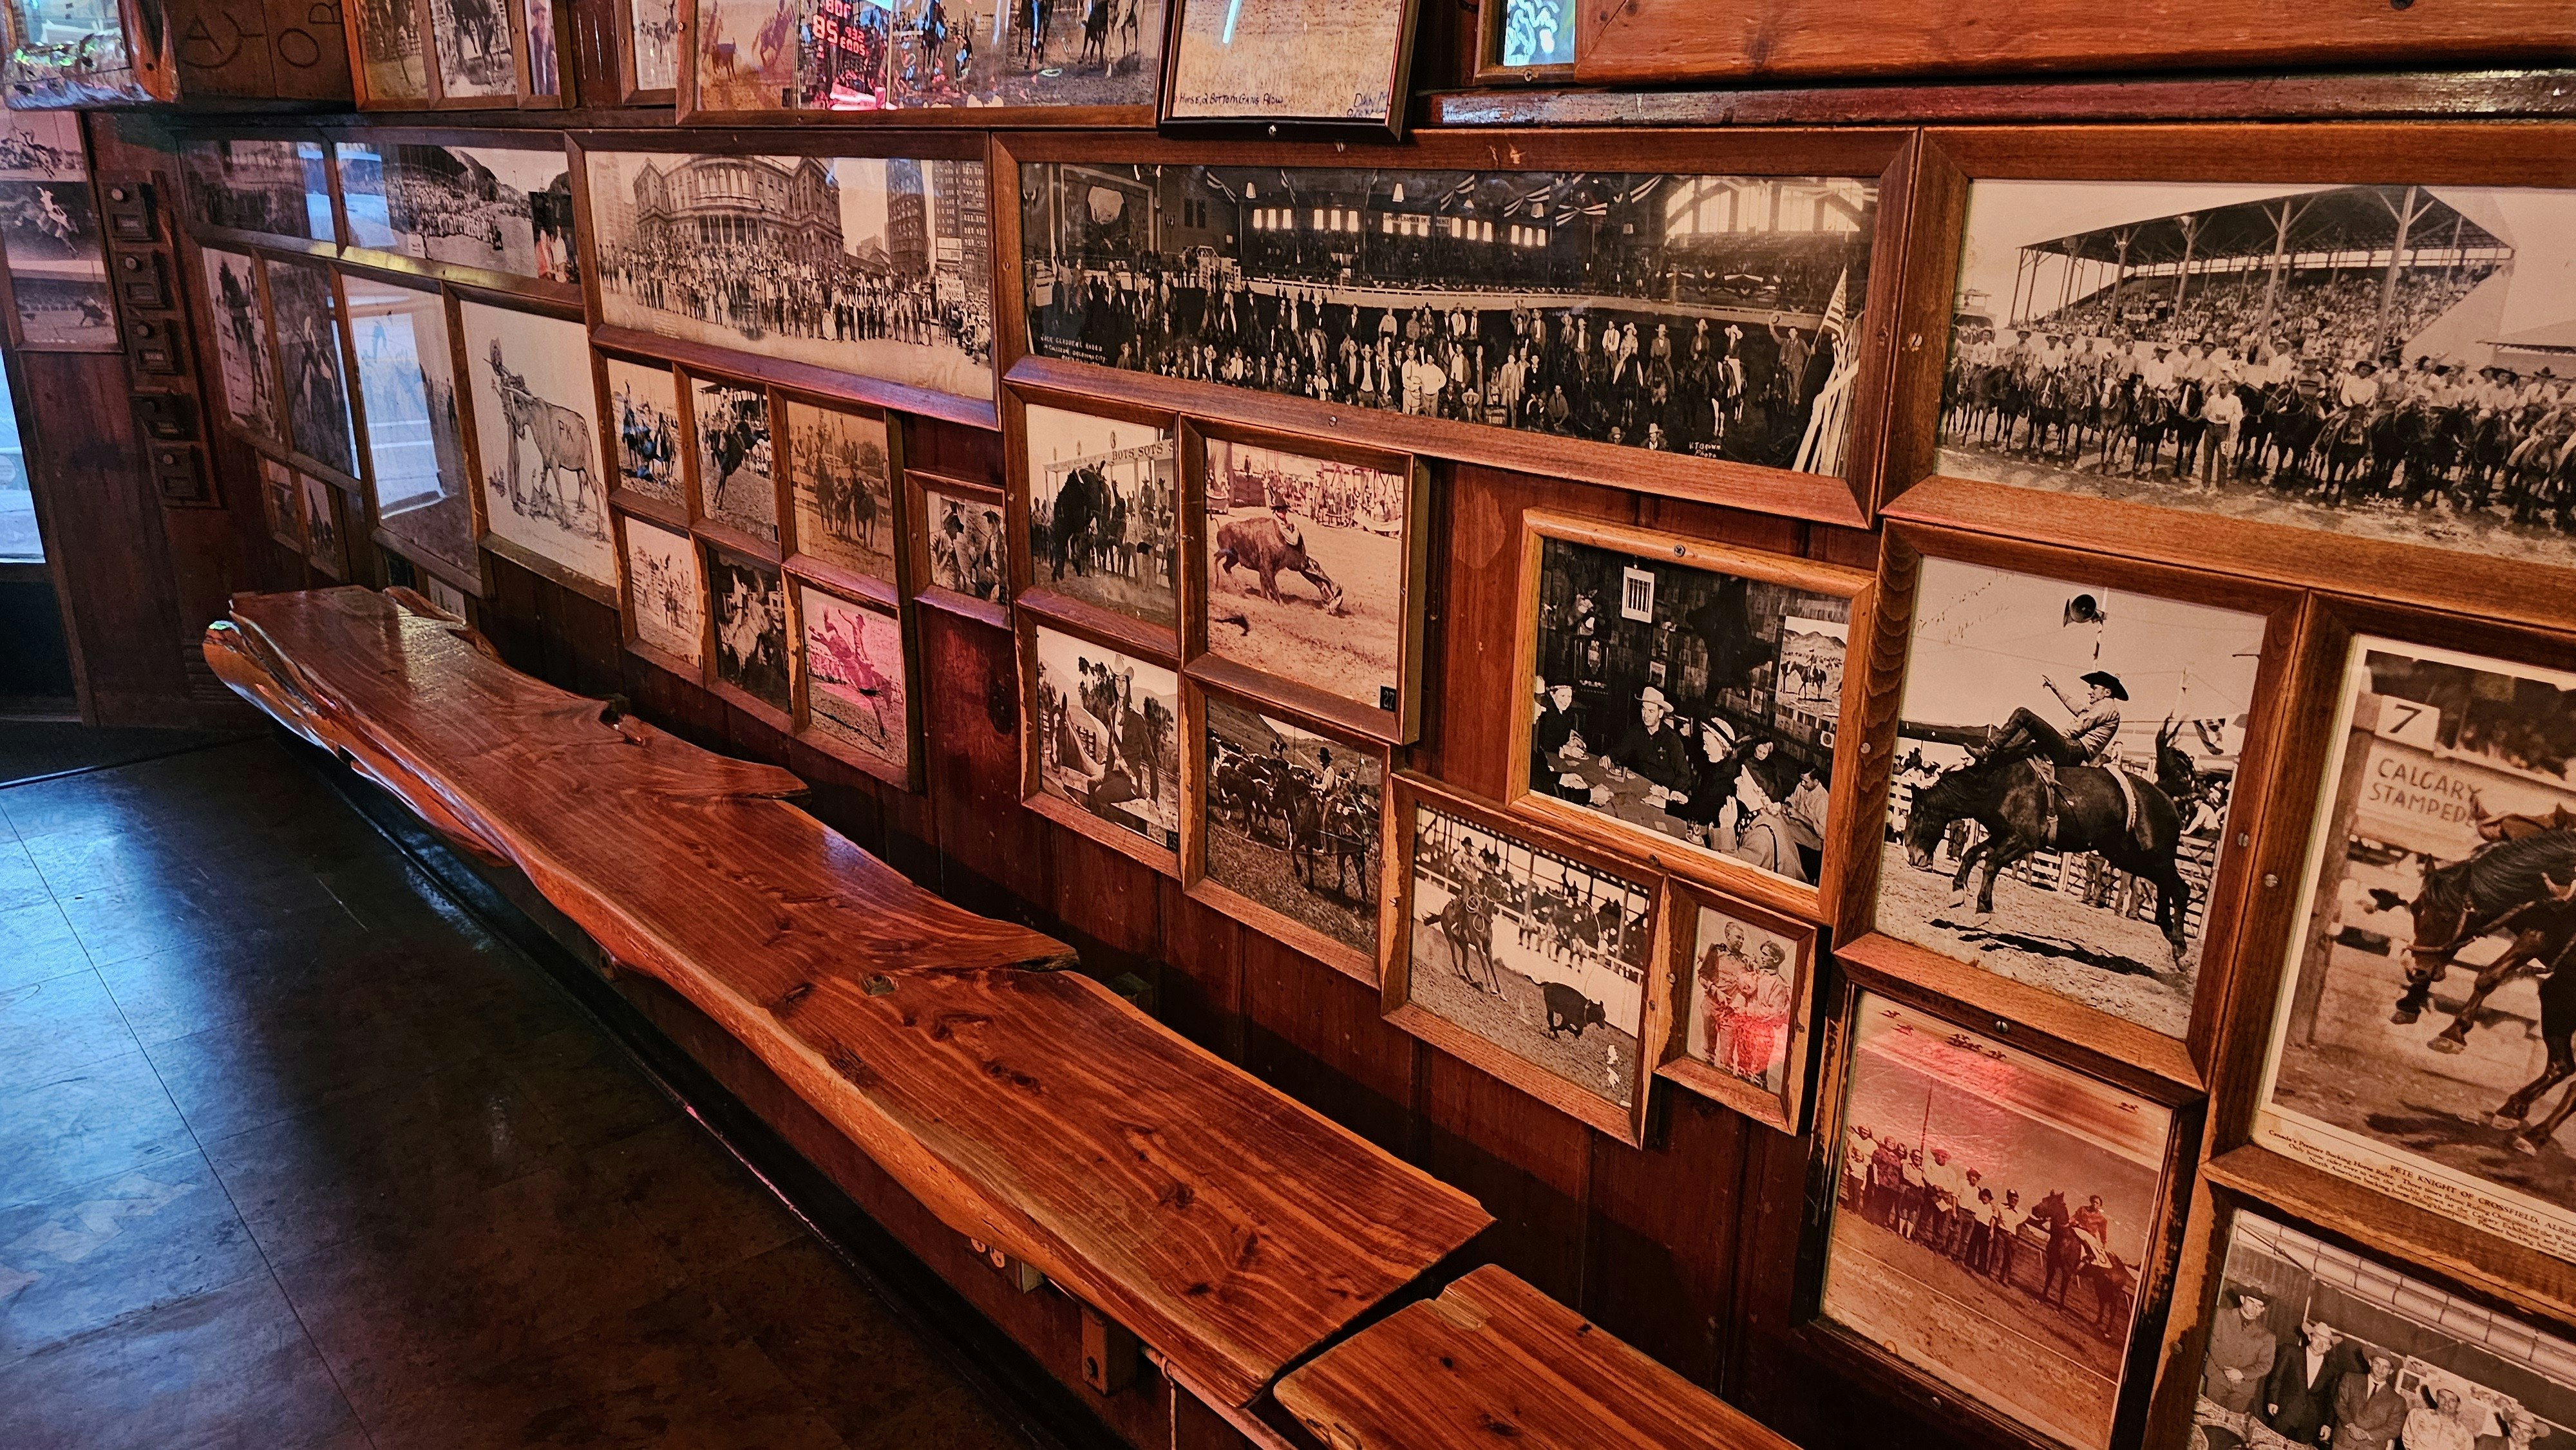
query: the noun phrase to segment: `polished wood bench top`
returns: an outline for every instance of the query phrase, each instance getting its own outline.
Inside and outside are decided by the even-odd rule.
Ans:
[[[1289,1365],[1479,1232],[1491,1220],[1468,1198],[1184,1040],[1067,965],[1072,951],[1039,932],[973,915],[930,894],[783,799],[804,787],[785,770],[720,758],[632,719],[604,724],[602,706],[509,669],[470,631],[410,599],[345,588],[239,598],[206,638],[207,658],[233,689],[389,789],[460,845],[518,868],[620,966],[665,981],[738,1038],[951,1227],[1028,1262],[1151,1345],[1204,1392],[1247,1406]]]
[[[1791,1443],[1499,1267],[1487,1265],[1452,1283],[1437,1299],[1418,1302],[1353,1335],[1280,1381],[1276,1398],[1329,1450],[1420,1450],[1507,1445],[1529,1450],[1792,1450]]]

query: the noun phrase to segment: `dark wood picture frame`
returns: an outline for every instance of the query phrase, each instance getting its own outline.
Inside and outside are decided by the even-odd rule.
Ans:
[[[602,464],[608,480],[611,507],[686,532],[697,508],[693,487],[693,462],[682,382],[682,370],[665,360],[593,345],[591,349],[604,453]],[[627,490],[620,484],[622,447],[613,437],[618,422],[611,366],[622,364],[649,372],[659,371],[673,387],[673,443],[681,455],[673,460],[672,477],[680,498],[676,503]]]
[[[690,540],[700,559],[704,667],[702,681],[705,688],[727,704],[741,710],[760,723],[783,734],[794,734],[793,708],[796,700],[794,655],[798,644],[793,602],[794,586],[777,560],[734,549],[724,542],[693,533]],[[780,668],[785,672],[788,708],[781,708],[720,677],[717,638],[720,626],[716,611],[716,564],[728,555],[736,562],[777,574],[782,598],[785,638]]]
[[[465,456],[470,470],[477,547],[613,609],[619,607],[622,562],[614,557],[618,546],[613,525],[607,542],[612,554],[612,578],[604,581],[593,579],[492,531],[484,480],[488,475],[482,455],[471,376],[472,361],[465,337],[462,308],[468,303],[580,325],[579,309],[508,293],[497,293],[452,282],[443,287],[446,298]],[[604,472],[609,465],[603,422],[594,418],[591,465],[604,471],[598,482],[604,512],[613,520],[615,508],[609,505],[610,491]],[[594,385],[586,392],[595,409],[598,405],[595,363],[589,363]],[[585,347],[585,362],[593,353]]]
[[[1661,989],[1669,993],[1666,1040],[1654,1075],[1718,1103],[1759,1124],[1793,1136],[1805,1130],[1818,1035],[1814,1029],[1815,1004],[1823,968],[1822,936],[1817,926],[1674,875],[1666,895],[1668,918],[1664,926]],[[1789,941],[1794,949],[1782,968],[1790,987],[1790,1004],[1784,1033],[1782,1086],[1774,1093],[1690,1054],[1688,1044],[1696,998],[1697,915],[1704,908]]]
[[[290,461],[298,471],[319,478],[349,493],[364,496],[368,487],[361,475],[365,468],[363,418],[350,359],[354,356],[347,326],[347,311],[337,269],[315,258],[263,256],[260,260],[261,290],[269,320],[270,352],[281,423]],[[273,268],[293,268],[321,275],[325,303],[332,309],[328,339],[338,353],[337,363],[348,420],[351,461],[358,471],[343,468],[310,452],[296,436],[293,408],[289,404],[284,341],[279,328],[271,282]]]
[[[252,455],[261,496],[264,527],[270,538],[301,557],[305,554],[305,529],[301,485],[292,467],[280,457],[254,449]],[[278,487],[285,489],[287,508],[281,513],[276,506],[278,500],[269,490]]]
[[[1186,616],[1181,582],[1188,503],[1179,456],[1182,433],[1179,414],[1120,400],[1102,400],[1079,392],[1005,385],[1002,414],[1003,455],[1007,497],[1005,542],[1009,592],[1015,609],[1078,626],[1127,651],[1177,668]],[[1040,565],[1032,550],[1033,490],[1026,429],[1026,407],[1033,405],[1156,429],[1169,439],[1175,455],[1176,518],[1173,572],[1174,626],[1168,629],[1037,582]]]
[[[27,335],[24,318],[17,305],[15,265],[0,248],[0,317],[5,317],[7,342],[19,353],[68,354],[112,354],[126,351],[124,311],[107,244],[106,210],[101,204],[87,129],[77,112],[68,117],[80,144],[78,183],[98,232],[95,243],[101,272],[99,284],[107,299],[109,315],[108,338],[93,342],[31,342]],[[147,263],[128,252],[123,259],[128,268]]]
[[[1139,652],[1117,634],[1092,628],[1082,622],[1015,607],[1012,611],[1019,671],[1020,796],[1027,809],[1178,881],[1181,874],[1181,856],[1191,823],[1185,808],[1198,766],[1188,758],[1186,733],[1178,719],[1178,705],[1188,689],[1173,658]],[[1170,845],[1161,848],[1141,833],[1100,820],[1087,811],[1046,791],[1042,782],[1044,717],[1039,693],[1038,634],[1041,630],[1114,652],[1139,665],[1165,671],[1172,676],[1176,708],[1176,824]]]
[[[186,290],[203,301],[201,330],[195,334],[208,348],[202,365],[213,384],[205,408],[216,427],[262,450],[283,456],[286,450],[283,398],[276,391],[275,347],[261,254],[247,247],[227,242],[207,245],[183,233],[174,260],[187,275]],[[226,330],[220,301],[207,274],[205,259],[209,250],[245,262],[250,304],[256,309],[255,334],[263,353],[244,360],[246,367],[264,372],[270,380],[268,431],[263,432],[241,423],[232,413],[220,335]]]
[[[369,79],[364,8],[352,5],[343,9],[343,26],[355,106],[360,112],[401,112],[434,109],[440,98],[440,84],[425,0],[397,0],[415,15],[415,33],[419,40],[423,83],[418,94],[379,93]]]
[[[917,637],[909,612],[894,603],[848,593],[798,572],[785,575],[789,604],[792,715],[796,740],[904,791],[922,792],[925,776],[919,690],[921,679]],[[805,618],[807,591],[831,597],[853,609],[892,623],[902,644],[896,664],[903,680],[904,717],[899,726],[905,757],[899,766],[812,725],[812,682]]]
[[[1159,130],[1172,135],[1356,142],[1401,142],[1409,119],[1409,82],[1420,16],[1420,0],[1379,0],[1400,9],[1387,61],[1388,97],[1385,117],[1356,118],[1248,112],[1227,115],[1179,114],[1175,108],[1180,66],[1180,43],[1192,6],[1239,6],[1241,0],[1169,0],[1155,123]],[[1320,43],[1325,37],[1309,36],[1306,44]],[[1234,11],[1228,11],[1230,30]]]
[[[453,312],[439,283],[406,273],[389,272],[360,263],[344,261],[331,268],[342,333],[356,456],[365,491],[372,542],[467,596],[478,599],[490,598],[491,581],[488,561],[478,541],[481,530],[474,520],[472,496],[478,491],[472,475],[458,481],[468,497],[468,534],[474,562],[470,571],[388,531],[384,523],[356,343],[356,318],[349,305],[348,279],[358,276],[373,284],[414,292],[437,301],[442,330],[452,327]],[[457,404],[460,458],[471,457],[463,452],[468,422],[463,401]],[[468,383],[461,376],[453,380],[460,396]],[[451,334],[447,350],[452,364],[456,348]]]
[[[375,152],[380,171],[389,150],[401,146],[563,153],[567,178],[574,176],[574,162],[561,132],[508,129],[471,129],[448,127],[381,127],[330,136],[325,142],[338,228],[345,241],[338,252],[345,262],[385,273],[453,281],[489,292],[514,293],[536,300],[580,306],[584,295],[582,284],[421,257],[360,244],[349,220],[341,144],[365,145]],[[578,273],[588,275],[588,238],[583,235],[576,202],[570,253]]]
[[[363,516],[365,506],[348,491],[322,475],[291,466],[305,521],[305,559],[314,571],[337,583],[363,582],[356,578],[358,560],[352,547],[354,527],[351,518],[353,510]],[[323,509],[330,514],[333,548],[326,553],[322,540],[313,532],[314,500],[321,498]]]
[[[907,467],[901,471],[905,516],[913,523],[904,540],[912,584],[911,598],[1004,629],[1010,628],[1012,582],[1008,490],[983,483],[970,482],[945,474]],[[936,584],[928,543],[939,522],[927,496],[934,492],[943,497],[982,504],[1000,514],[1001,574],[996,586],[997,599],[983,600]]]
[[[1334,147],[1271,142],[1192,142],[1128,133],[997,133],[988,172],[995,188],[991,225],[996,266],[995,353],[1005,381],[1309,436],[1364,437],[1380,448],[1846,526],[1867,527],[1878,493],[1914,174],[1915,133],[1891,129],[1806,130],[1731,128],[1655,133],[1658,175],[1847,176],[1874,183],[1878,208],[1856,342],[1863,350],[1854,378],[1844,477],[1660,452],[1600,441],[1332,403],[1204,381],[1174,378],[1029,353],[1020,168],[1044,163],[1152,167],[1196,166],[1493,171],[1497,156],[1510,156],[1512,172],[1631,172],[1641,156],[1638,133],[1598,130],[1465,130],[1422,133],[1398,149],[1355,153]]]
[[[508,92],[490,95],[451,95],[441,68],[436,28],[437,7],[433,0],[419,0],[434,97],[428,109],[445,112],[511,110],[521,106],[526,69],[525,40],[522,19],[514,13],[503,16],[507,41],[511,48],[510,65],[512,84]],[[501,0],[515,9],[520,0]]]
[[[564,110],[577,105],[574,25],[569,0],[503,0],[508,5],[513,44],[514,72],[519,108],[531,111]],[[535,89],[534,62],[535,47],[527,11],[532,3],[542,5],[548,18],[555,55],[555,88],[544,93]]]
[[[278,257],[304,256],[329,259],[338,257],[342,236],[343,205],[339,194],[336,143],[339,138],[331,132],[301,127],[261,129],[207,127],[183,129],[174,136],[173,189],[169,196],[173,230],[236,252],[255,248]],[[310,144],[320,147],[329,222],[336,235],[320,238],[227,227],[198,221],[188,200],[192,182],[186,170],[189,149],[198,144],[236,141],[285,143],[291,146]],[[304,192],[307,227],[311,221],[310,192]]]
[[[783,469],[784,453],[777,436],[778,399],[765,382],[708,369],[684,366],[675,368],[686,496],[689,504],[688,527],[698,537],[721,545],[731,552],[754,557],[774,566],[783,564],[786,554],[787,523],[783,513],[777,515],[779,538],[767,541],[708,513],[706,481],[701,474],[701,453],[694,389],[699,383],[710,382],[759,394],[770,421],[773,510],[787,503]]]
[[[619,573],[619,613],[621,642],[625,651],[691,683],[707,684],[711,668],[706,641],[711,610],[702,543],[681,527],[676,527],[647,515],[632,514],[621,508],[611,507]],[[699,659],[694,661],[673,655],[644,639],[637,623],[639,608],[633,593],[635,583],[629,562],[627,532],[631,521],[639,520],[677,539],[690,560],[695,575],[700,627]]]
[[[912,537],[919,516],[910,510],[904,480],[902,419],[889,409],[812,395],[785,388],[771,389],[774,469],[778,475],[780,546],[789,571],[826,587],[830,592],[876,605],[883,609],[896,609],[918,587],[923,575],[912,570]],[[829,561],[805,548],[797,511],[794,479],[795,455],[789,409],[809,409],[877,420],[884,428],[889,513],[884,521],[895,578],[878,578]]]
[[[1475,85],[1484,86],[1542,83],[1561,86],[1575,83],[1576,62],[1513,66],[1500,59],[1507,0],[1479,0],[1475,25],[1476,35],[1472,78]],[[1576,0],[1568,13],[1568,28],[1573,50],[1580,56],[1580,2]]]
[[[635,49],[636,0],[614,0],[612,23],[615,28],[611,39],[618,89],[617,104],[628,107],[676,106],[681,88],[691,68],[691,53],[687,45],[692,32],[687,13],[693,5],[674,3],[674,31],[671,37],[673,85],[649,88],[641,85]]]

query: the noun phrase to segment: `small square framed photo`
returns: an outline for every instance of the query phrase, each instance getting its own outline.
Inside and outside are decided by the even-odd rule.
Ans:
[[[305,550],[304,503],[296,475],[286,464],[263,455],[256,455],[260,477],[260,493],[264,521],[271,538],[301,556]]]
[[[1418,0],[1362,0],[1328,11],[1299,0],[1173,0],[1159,123],[1167,133],[1386,141],[1402,139],[1406,121],[1407,86]]]
[[[726,543],[748,550],[776,556],[781,544],[779,495],[773,429],[773,400],[767,386],[684,370],[678,375],[695,507],[693,521],[727,536]]]
[[[1003,431],[1016,543],[1014,602],[1126,639],[1158,655],[1175,652],[1179,634],[1180,484],[1175,415],[1123,404],[1011,388],[1005,400]]]
[[[1661,1060],[1670,994],[1648,988],[1655,973],[1660,880],[1565,835],[1504,816],[1414,776],[1397,776],[1389,804],[1394,815],[1380,917],[1380,969],[1383,1007],[1390,1023],[1631,1146],[1643,1144],[1651,1065]]]
[[[827,404],[781,393],[779,403],[788,508],[780,515],[791,567],[848,593],[891,605],[902,596],[901,432],[890,415],[873,408]]]
[[[1577,47],[1577,0],[1479,0],[1475,79],[1478,85],[1518,82],[1573,82]]]
[[[683,678],[701,682],[705,675],[707,610],[705,569],[695,542],[684,532],[623,511],[616,514],[624,569],[623,638],[629,651]]]
[[[1179,877],[1183,805],[1179,674],[1171,665],[1130,653],[1105,637],[1040,622],[1033,614],[1018,612],[1022,678],[1023,799],[1031,809],[1175,878]]]
[[[894,607],[844,596],[805,579],[790,577],[794,604],[797,738],[905,790],[919,790],[921,777],[917,699],[913,686],[914,656],[908,629]]]
[[[1410,455],[1193,419],[1182,424],[1180,446],[1185,479],[1182,535],[1185,656],[1192,674],[1390,743],[1408,743],[1418,733],[1429,471]]]
[[[907,468],[903,469],[910,521],[911,575],[917,595],[1005,628],[1009,622],[1010,535],[1006,494],[1001,489]]]
[[[1676,878],[1669,892],[1671,918],[1666,929],[1670,1023],[1657,1075],[1782,1132],[1804,1131],[1808,1070],[1815,1055],[1811,1018],[1818,932],[1814,926]]]
[[[668,362],[596,353],[603,420],[606,428],[612,502],[621,509],[684,528],[690,517],[689,472],[685,462],[688,434],[681,418],[678,374]]]
[[[1528,762],[1508,801],[1512,810],[1614,850],[1704,877],[1749,900],[1820,922],[1832,920],[1847,863],[1837,845],[1858,795],[1843,750],[1845,714],[1862,708],[1865,673],[1844,668],[1854,640],[1868,640],[1875,592],[1872,576],[1860,571],[1534,510],[1525,516],[1516,651],[1526,705],[1513,721],[1513,759]]]
[[[714,692],[782,733],[792,730],[792,645],[785,580],[777,565],[702,541],[707,581],[710,649],[708,675]]]

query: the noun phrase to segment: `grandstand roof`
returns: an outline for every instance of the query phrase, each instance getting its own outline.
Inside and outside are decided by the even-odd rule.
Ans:
[[[2352,186],[2229,204],[2189,213],[2197,229],[2188,246],[2194,261],[2269,257],[2278,238],[2275,216],[2284,202],[2300,208],[2288,231],[2291,253],[2327,250],[2379,250],[2394,244],[2397,218],[2380,196],[2399,199],[2405,187]],[[2077,256],[2115,264],[2120,258],[2120,237],[2128,236],[2127,262],[2133,266],[2178,262],[2187,247],[2181,213],[2027,243],[2022,249],[2064,255],[2072,242]],[[2412,247],[2450,247],[2454,242],[2477,250],[2511,245],[2434,194],[2417,198],[2423,210],[2408,235]]]
[[[2486,340],[2498,348],[2527,352],[2576,354],[2576,319],[2567,319],[2552,324]]]

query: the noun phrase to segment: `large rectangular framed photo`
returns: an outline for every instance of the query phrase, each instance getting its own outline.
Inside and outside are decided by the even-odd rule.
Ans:
[[[997,137],[993,164],[1017,201],[995,216],[997,249],[1018,268],[1000,300],[1002,363],[1009,379],[1316,436],[1365,437],[1378,446],[1859,527],[1875,490],[1912,144],[1902,132],[1431,133],[1364,161],[1326,146],[1171,141],[1122,133],[1027,133]],[[1664,169],[1637,171],[1642,146]]]
[[[2558,122],[2499,129],[2465,124],[2031,128],[1927,132],[1911,255],[1918,279],[1899,328],[1927,345],[1906,350],[1896,387],[1884,505],[1894,516],[2077,545],[2118,537],[2172,561],[2329,588],[2367,577],[2393,598],[2546,624],[2576,576],[2576,504],[2552,430],[2576,372],[2564,341],[2576,319],[2566,240],[2576,229],[2576,126]]]
[[[358,260],[389,270],[403,270],[556,301],[578,302],[583,250],[578,233],[570,168],[561,133],[385,129],[332,143],[343,234]]]

